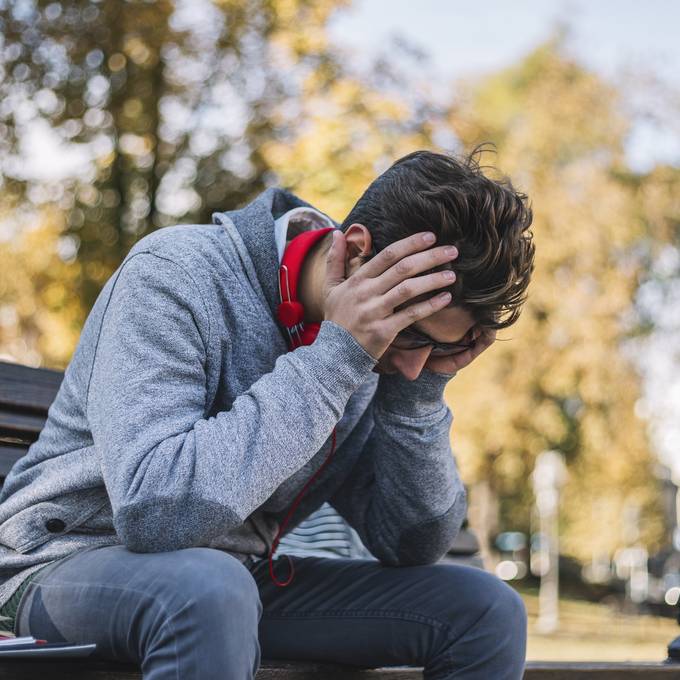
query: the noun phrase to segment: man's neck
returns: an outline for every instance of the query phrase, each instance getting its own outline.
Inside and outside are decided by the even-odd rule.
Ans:
[[[303,262],[297,285],[298,298],[304,307],[304,323],[321,323],[324,318],[324,307],[323,288],[325,281],[325,259],[326,250],[324,245],[327,241],[327,236],[323,236],[309,251]]]

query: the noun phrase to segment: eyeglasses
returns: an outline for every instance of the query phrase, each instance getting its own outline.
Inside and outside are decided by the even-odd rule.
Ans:
[[[412,328],[406,328],[397,334],[392,344],[393,348],[407,350],[418,349],[427,346],[432,346],[431,356],[453,356],[464,352],[473,348],[476,340],[448,343],[444,343],[436,342],[428,336]],[[472,330],[466,336],[471,336]]]

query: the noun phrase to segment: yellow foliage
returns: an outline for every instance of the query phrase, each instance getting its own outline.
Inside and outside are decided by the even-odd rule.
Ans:
[[[498,157],[483,160],[496,163],[533,200],[536,268],[523,316],[516,326],[500,334],[510,341],[494,348],[454,379],[446,395],[457,417],[453,437],[468,483],[490,478],[495,487],[526,498],[530,480],[518,476],[519,468],[531,472],[534,457],[544,449],[559,448],[566,453],[570,474],[563,501],[564,548],[582,560],[601,552],[612,554],[623,542],[623,508],[633,497],[644,510],[643,539],[652,547],[661,539],[661,523],[652,468],[654,458],[645,435],[645,425],[633,412],[640,388],[633,367],[625,360],[620,346],[626,334],[621,321],[633,302],[637,270],[625,256],[645,231],[637,215],[636,193],[615,175],[622,167],[622,149],[626,123],[617,112],[615,91],[559,54],[557,45],[547,45],[518,65],[477,84],[468,84],[462,102],[452,112],[451,121],[467,149],[484,140],[497,143]],[[530,509],[517,504],[506,525],[525,523]]]
[[[80,265],[76,262],[66,263],[58,255],[58,242],[64,228],[63,215],[54,210],[46,210],[38,214],[36,224],[22,229],[11,239],[0,241],[0,256],[3,266],[0,270],[0,356],[3,360],[35,366],[45,365],[54,368],[65,368],[76,346],[85,315],[77,296],[73,294],[80,274]]]
[[[425,130],[406,132],[400,124],[411,115],[404,102],[368,89],[365,84],[350,77],[339,78],[321,91],[318,73],[312,73],[304,84],[308,94],[303,100],[304,109],[300,118],[304,122],[294,139],[266,144],[261,150],[264,157],[280,178],[282,184],[303,195],[306,199],[337,219],[342,220],[359,196],[372,180],[396,158],[418,148],[430,146],[431,142]]]

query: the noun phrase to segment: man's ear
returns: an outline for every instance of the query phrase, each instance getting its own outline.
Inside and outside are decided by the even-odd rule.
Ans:
[[[372,238],[368,229],[363,225],[359,223],[354,223],[344,232],[347,246],[346,253],[346,277],[351,276],[366,260],[372,251]]]

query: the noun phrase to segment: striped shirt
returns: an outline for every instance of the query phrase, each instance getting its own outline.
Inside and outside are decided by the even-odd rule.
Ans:
[[[375,559],[365,547],[361,541],[357,533],[328,503],[324,503],[321,507],[280,540],[276,553],[276,557],[285,554],[292,556],[309,557],[307,556],[356,558],[361,559]]]

